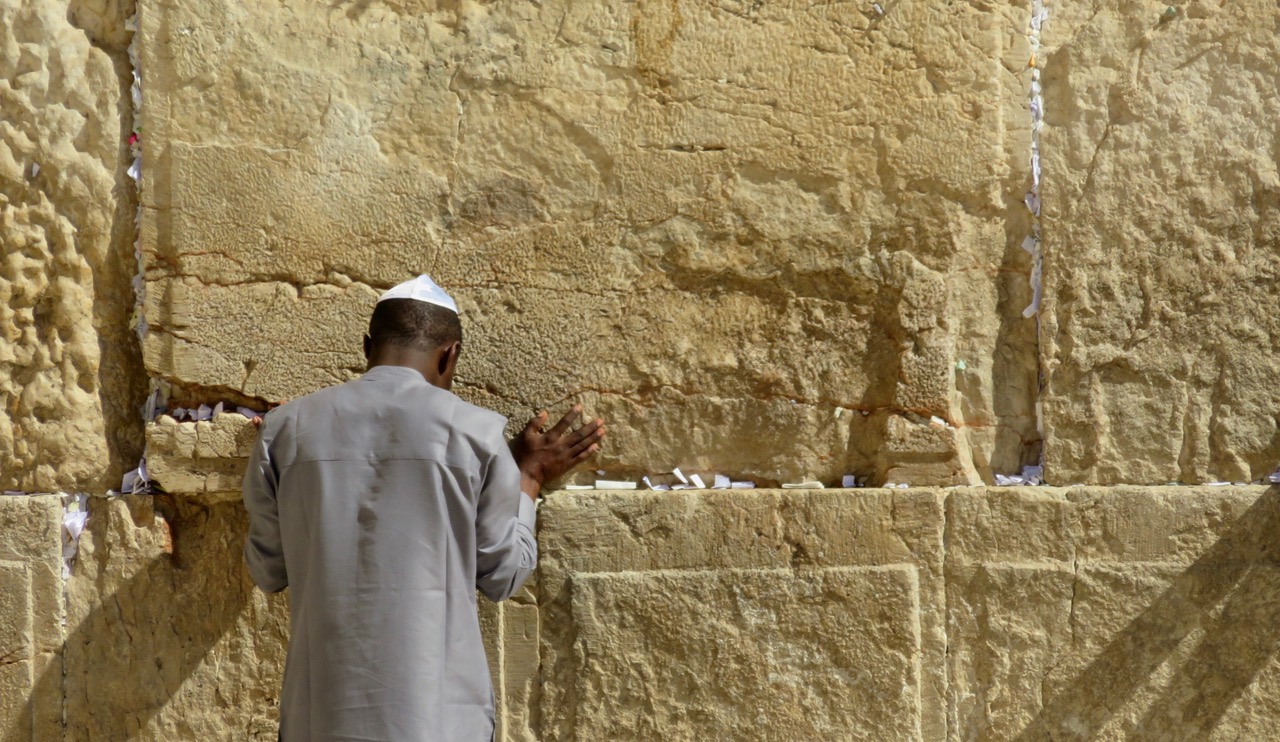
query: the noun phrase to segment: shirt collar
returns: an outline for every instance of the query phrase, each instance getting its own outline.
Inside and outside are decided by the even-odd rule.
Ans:
[[[363,374],[361,378],[374,380],[383,379],[392,379],[415,380],[423,383],[427,383],[425,378],[415,369],[403,366],[389,365],[379,365],[370,369]]]

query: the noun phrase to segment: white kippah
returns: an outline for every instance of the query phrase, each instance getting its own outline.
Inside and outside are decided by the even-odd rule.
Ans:
[[[378,302],[390,299],[411,299],[437,305],[458,313],[458,309],[454,299],[450,296],[425,273],[416,278],[394,286],[379,297]]]

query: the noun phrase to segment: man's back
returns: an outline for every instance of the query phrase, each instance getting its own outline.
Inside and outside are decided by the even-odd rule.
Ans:
[[[375,366],[360,379],[295,400],[268,415],[245,481],[245,499],[253,517],[246,555],[254,580],[266,591],[290,587],[291,639],[281,703],[283,740],[484,740],[491,736],[493,711],[491,687],[476,616],[475,587],[497,601],[515,592],[536,564],[533,500],[520,494],[520,473],[503,437],[504,419],[427,383],[419,372],[402,366]]]

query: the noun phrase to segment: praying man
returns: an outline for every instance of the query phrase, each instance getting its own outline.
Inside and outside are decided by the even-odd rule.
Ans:
[[[244,482],[244,501],[250,517],[245,556],[253,581],[267,593],[289,589],[291,632],[281,698],[280,739],[286,742],[488,742],[495,732],[493,695],[477,617],[476,588],[492,601],[512,596],[536,567],[535,502],[543,485],[595,454],[606,432],[599,418],[575,427],[582,411],[577,405],[549,430],[547,412],[538,413],[509,445],[504,436],[505,417],[465,402],[450,392],[462,347],[462,330],[455,302],[425,274],[389,290],[377,301],[363,345],[369,369],[358,379],[304,396],[274,409],[264,418]]]

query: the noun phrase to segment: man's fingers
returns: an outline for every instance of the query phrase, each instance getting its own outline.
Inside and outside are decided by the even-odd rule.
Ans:
[[[576,455],[586,448],[601,441],[605,435],[605,430],[602,426],[593,431],[586,437],[578,441],[569,447],[569,451],[570,455]]]
[[[577,453],[571,460],[571,465],[575,465],[589,458],[593,455],[598,452],[599,448],[598,444],[593,444]]]
[[[598,429],[604,426],[604,421],[598,418],[581,426],[566,437],[566,442],[572,445],[576,444],[580,441],[589,436]]]
[[[579,405],[574,405],[548,433],[553,440],[563,435],[578,418],[581,414],[583,408]]]
[[[525,433],[538,433],[545,426],[548,416],[548,412],[544,410],[537,413],[528,423],[525,428]]]

